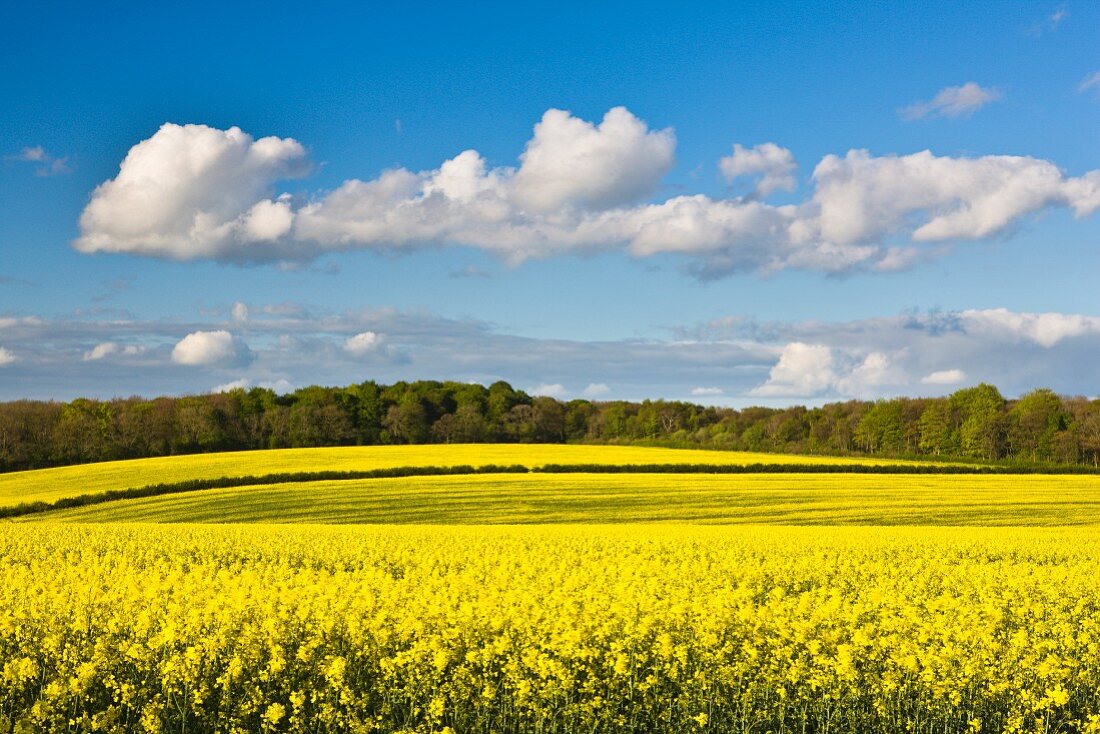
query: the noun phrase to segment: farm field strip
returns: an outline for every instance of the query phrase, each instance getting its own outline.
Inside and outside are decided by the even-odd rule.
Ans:
[[[66,497],[120,489],[209,478],[315,471],[359,471],[400,467],[468,465],[472,466],[520,464],[531,467],[553,464],[715,464],[738,465],[765,464],[914,465],[918,462],[679,449],[551,444],[473,444],[313,448],[187,455],[91,464],[0,474],[0,507],[27,502],[50,502]]]
[[[1092,528],[839,528],[559,525],[534,527],[83,525],[44,523],[0,527],[0,649],[5,661],[0,710],[15,730],[220,731],[305,731],[531,732],[552,721],[556,731],[658,732],[804,731],[1015,732],[1094,731],[1100,718],[1100,539]]]
[[[508,474],[561,474],[630,475],[654,474],[667,476],[785,474],[942,475],[1029,475],[1089,475],[1100,476],[1100,472],[1061,467],[1053,469],[1026,467],[1014,467],[1004,470],[988,466],[933,464],[917,466],[900,465],[776,464],[590,464],[575,465],[548,464],[530,467],[522,465],[441,466],[399,467],[353,471],[317,471],[193,479],[174,483],[161,483],[121,489],[110,489],[86,494],[65,496],[52,501],[22,502],[16,505],[0,505],[0,518],[10,518],[116,501],[218,489],[308,483],[372,480],[390,478]]]
[[[24,521],[112,522],[489,524],[679,522],[706,524],[1045,526],[1100,525],[1100,477],[1029,475],[886,475],[832,474],[668,475],[654,474],[500,474],[309,482],[217,489],[112,502],[27,516]]]

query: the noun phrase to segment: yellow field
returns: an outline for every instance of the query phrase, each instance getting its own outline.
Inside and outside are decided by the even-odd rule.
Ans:
[[[477,444],[467,445],[379,446],[294,449],[190,455],[113,462],[0,474],[0,506],[39,501],[53,501],[59,498],[159,483],[170,483],[195,479],[324,470],[335,471],[369,470],[404,466],[509,465],[541,466],[547,464],[573,464],[596,463],[610,464],[687,463],[745,465],[757,463],[776,464],[819,464],[826,463],[891,464],[904,463],[895,461],[659,448],[574,445],[553,445]]]
[[[1096,732],[1100,726],[1100,540],[1092,529],[710,528],[675,526],[412,527],[72,526],[48,524],[8,525],[0,535],[0,713],[3,731],[225,732],[306,731],[531,732]]]
[[[436,734],[680,734],[685,733],[1100,734],[1100,476],[797,474],[489,474],[314,482],[203,490],[47,512],[0,524],[0,731],[225,734],[261,732],[360,732]],[[0,505],[199,478],[326,470],[366,470],[400,466],[825,462],[809,457],[581,446],[430,446],[254,452],[122,462],[0,476]]]
[[[210,490],[111,502],[24,518],[88,522],[361,523],[496,524],[505,523],[605,523],[652,522],[883,525],[1100,525],[1100,476],[984,475],[752,474],[747,475],[573,474],[500,474],[315,482]]]

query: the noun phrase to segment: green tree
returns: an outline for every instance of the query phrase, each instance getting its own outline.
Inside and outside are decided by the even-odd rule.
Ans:
[[[1024,395],[1012,406],[1008,416],[1008,439],[1013,455],[1019,458],[1046,460],[1053,459],[1055,435],[1067,428],[1068,415],[1060,398],[1049,389],[1038,389]],[[1063,452],[1068,448],[1064,440],[1060,444]]]
[[[521,403],[513,406],[503,418],[501,424],[505,436],[508,441],[529,443],[537,441],[538,433],[535,417],[535,410],[531,405]]]
[[[392,406],[388,409],[383,425],[396,442],[414,444],[425,442],[430,434],[429,428],[428,413],[421,402],[414,395],[410,394],[404,398],[400,404]]]
[[[566,405],[565,424],[566,440],[582,440],[589,434],[591,420],[598,410],[596,405],[586,400],[573,399]]]
[[[952,415],[950,407],[947,401],[942,399],[931,400],[922,413],[918,421],[919,435],[918,447],[922,453],[934,456],[951,455],[958,453],[958,443],[957,436],[952,427]]]
[[[902,402],[897,400],[876,402],[860,419],[855,430],[854,439],[861,448],[871,454],[880,453],[897,454],[902,452],[905,444],[902,420]]]
[[[1089,462],[1096,466],[1100,466],[1100,399],[1084,405],[1077,419],[1076,425],[1084,460]]]
[[[359,442],[365,444],[377,444],[380,440],[380,435],[383,428],[382,422],[385,414],[382,397],[382,392],[377,384],[371,380],[348,387],[347,392],[355,398],[355,405],[354,424],[359,438]]]
[[[1004,409],[1006,400],[994,386],[983,383],[975,387],[963,389],[952,394],[949,401],[952,408],[958,416],[960,445],[963,452],[970,456],[990,460],[1002,457],[1006,450]]]
[[[532,401],[533,420],[535,427],[536,439],[542,442],[563,442],[565,438],[565,409],[562,403],[550,397],[537,397]]]

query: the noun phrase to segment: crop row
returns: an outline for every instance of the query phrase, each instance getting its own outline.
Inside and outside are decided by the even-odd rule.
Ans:
[[[293,483],[347,481],[394,478],[503,474],[669,474],[692,475],[809,474],[956,475],[994,476],[1001,475],[1099,475],[1100,471],[1085,467],[1062,467],[1052,468],[971,466],[967,465],[777,464],[590,464],[505,465],[411,466],[343,471],[305,471],[193,479],[114,489],[63,497],[52,501],[25,502],[0,508],[0,518],[12,518],[127,499],[136,499],[214,489],[263,486]]]

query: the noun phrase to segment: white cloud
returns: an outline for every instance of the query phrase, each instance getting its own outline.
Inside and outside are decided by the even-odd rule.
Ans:
[[[984,310],[968,310],[961,312],[960,318],[968,333],[989,335],[996,338],[1017,340],[1025,339],[1046,348],[1052,347],[1064,340],[1091,334],[1100,334],[1100,317],[1087,316],[1078,314],[1013,312],[1003,308]]]
[[[930,255],[920,248],[911,246],[893,246],[886,249],[883,255],[874,263],[873,268],[876,272],[896,272],[905,270]]]
[[[118,175],[97,187],[80,218],[81,235],[73,245],[82,252],[126,252],[181,260],[203,257],[237,260],[268,259],[278,254],[278,247],[269,241],[285,233],[289,206],[284,200],[266,200],[274,182],[306,173],[306,150],[294,140],[268,137],[257,140],[235,127],[222,131],[202,125],[165,124],[150,138],[132,147],[121,164]]]
[[[357,356],[362,356],[371,352],[379,346],[382,340],[382,336],[372,331],[365,331],[347,338],[343,344],[343,349],[350,354]]]
[[[239,130],[168,125],[130,151],[116,178],[98,187],[81,218],[82,236],[74,243],[80,250],[127,252],[179,259],[208,258],[234,262],[259,261],[302,262],[328,251],[363,248],[391,251],[426,245],[479,247],[514,263],[573,252],[622,251],[640,258],[671,252],[689,258],[697,275],[710,278],[748,269],[769,272],[790,268],[835,272],[854,269],[894,270],[947,253],[954,242],[998,236],[1028,215],[1053,207],[1066,207],[1082,218],[1100,209],[1100,170],[1069,178],[1050,161],[1017,156],[937,157],[928,151],[902,156],[874,156],[862,149],[824,157],[814,170],[812,196],[796,205],[773,206],[756,199],[715,199],[702,195],[682,195],[648,204],[633,201],[651,190],[671,163],[675,141],[670,130],[653,131],[623,108],[615,108],[597,125],[551,109],[537,127],[518,168],[490,168],[477,152],[469,149],[430,171],[389,170],[370,180],[350,179],[335,190],[307,199],[271,195],[276,182],[306,169],[305,151],[292,139],[265,138],[257,141]],[[762,173],[761,192],[788,185],[788,150],[769,145],[736,149],[723,165],[731,173]]]
[[[218,385],[211,389],[210,393],[225,393],[237,389],[248,389],[251,385],[251,381],[246,378],[240,378]]]
[[[135,356],[141,354],[145,351],[143,347],[132,345],[123,346],[115,342],[102,342],[95,345],[92,349],[85,352],[83,356],[83,361],[96,361],[112,356]]]
[[[233,322],[242,323],[249,321],[249,310],[248,305],[240,301],[235,301],[231,308],[231,315]]]
[[[582,395],[587,398],[599,398],[607,395],[611,391],[608,385],[604,383],[591,383],[586,386],[582,392]]]
[[[698,397],[720,396],[724,394],[723,388],[713,387],[696,387],[691,390],[691,395]]]
[[[887,355],[880,352],[872,352],[846,374],[837,377],[834,387],[839,394],[860,398],[869,398],[881,394],[883,388],[904,383],[906,378],[891,362]]]
[[[174,345],[190,333],[214,333],[224,325],[224,314],[210,314],[211,323],[187,323],[171,318],[146,321],[75,318],[0,317],[0,342],[18,361],[5,371],[16,379],[0,380],[0,399],[98,397],[192,393],[240,378],[284,392],[289,384],[343,385],[363,380],[362,361],[349,358],[342,345],[349,335],[371,330],[387,337],[376,353],[369,354],[371,378],[383,382],[422,379],[449,379],[489,384],[501,378],[517,386],[537,385],[551,376],[558,385],[612,385],[614,390],[589,389],[586,396],[600,398],[611,393],[624,399],[677,398],[700,386],[722,386],[724,403],[774,405],[908,394],[941,394],[946,388],[923,379],[936,373],[965,372],[964,385],[984,381],[997,385],[1007,395],[1019,395],[1041,385],[1063,394],[1095,394],[1095,356],[1100,353],[1100,315],[1020,313],[1003,309],[912,313],[850,321],[759,322],[749,318],[724,318],[676,331],[671,339],[589,341],[529,338],[500,331],[491,324],[385,309],[335,314],[300,304],[281,304],[269,314],[258,304],[247,328],[254,351],[244,352],[250,364],[211,381],[208,369],[181,369],[171,357]],[[83,363],[92,344],[148,344],[142,359],[127,359],[125,370],[114,367],[121,354]],[[799,360],[795,343],[803,344],[812,358]],[[217,362],[219,373],[235,365]]]
[[[954,385],[962,383],[967,380],[967,375],[963,370],[957,369],[947,369],[931,372],[920,379],[921,384],[941,386],[942,385]]]
[[[903,370],[894,365],[886,354],[875,350],[854,361],[851,354],[839,353],[829,345],[794,342],[784,346],[778,360],[764,383],[751,390],[750,394],[763,397],[791,397],[810,398],[827,392],[850,397],[865,398],[881,394],[884,388],[903,384],[906,380]]]
[[[982,239],[1002,232],[1023,216],[1051,206],[1071,206],[1082,217],[1100,208],[1100,171],[1076,179],[1068,178],[1050,162],[1027,157],[989,156],[974,159],[938,157],[927,151],[905,156],[872,157],[867,151],[850,151],[846,157],[826,156],[814,170],[816,216],[803,220],[812,238],[844,246],[879,242],[891,235],[907,233],[913,243],[933,243],[964,239]]]
[[[179,341],[172,350],[171,359],[175,364],[194,366],[237,365],[251,361],[252,356],[250,350],[229,332],[222,330],[215,331],[197,331],[189,334]]]
[[[950,118],[968,117],[981,108],[1002,98],[1003,94],[997,88],[984,88],[974,82],[968,82],[960,86],[946,87],[940,91],[929,101],[919,102],[902,109],[899,114],[905,120],[914,120],[945,117]]]
[[[512,194],[522,209],[537,213],[552,213],[568,206],[603,209],[634,201],[652,192],[660,180],[673,166],[676,141],[671,129],[652,131],[624,107],[615,107],[607,112],[598,126],[558,109],[548,110],[534,129],[534,134],[520,158],[521,165],[512,182]]]
[[[293,387],[291,383],[285,379],[269,380],[263,380],[256,382],[248,378],[243,377],[216,386],[209,391],[212,393],[223,393],[238,389],[248,390],[254,385],[261,388],[270,389],[279,394],[284,394],[291,391]]]
[[[796,186],[794,174],[797,169],[797,164],[792,152],[771,142],[767,142],[750,148],[745,148],[739,144],[735,144],[731,155],[722,158],[719,162],[719,169],[729,183],[742,176],[759,176],[754,193],[760,197],[765,197],[777,190],[793,191]]]
[[[41,162],[47,159],[47,155],[42,146],[35,146],[33,147],[26,147],[18,154],[11,157],[15,160],[25,162]]]
[[[294,216],[291,209],[289,197],[285,196],[276,201],[267,200],[261,201],[252,206],[244,216],[243,222],[245,239],[259,242],[277,240],[288,233],[292,226]]]
[[[767,381],[750,392],[754,395],[769,397],[813,396],[831,387],[836,381],[833,353],[829,346],[818,344],[813,345],[799,342],[795,342],[786,345],[782,350],[777,363],[771,368]]]
[[[1083,93],[1092,89],[1100,90],[1100,69],[1084,77],[1078,86],[1078,92]]]
[[[84,361],[92,361],[99,360],[117,353],[119,350],[119,344],[112,342],[103,342],[96,345],[90,350],[84,353],[83,358]]]
[[[0,347],[0,367],[2,367],[13,363],[18,360],[14,353],[4,347]]]
[[[564,386],[558,383],[548,384],[543,383],[536,386],[526,392],[534,396],[550,397],[558,399],[564,398],[568,393]]]
[[[68,163],[68,156],[58,157],[51,155],[41,146],[24,147],[20,153],[10,156],[6,156],[7,160],[31,164],[35,165],[35,174],[41,177],[47,177],[71,172],[71,168]]]

